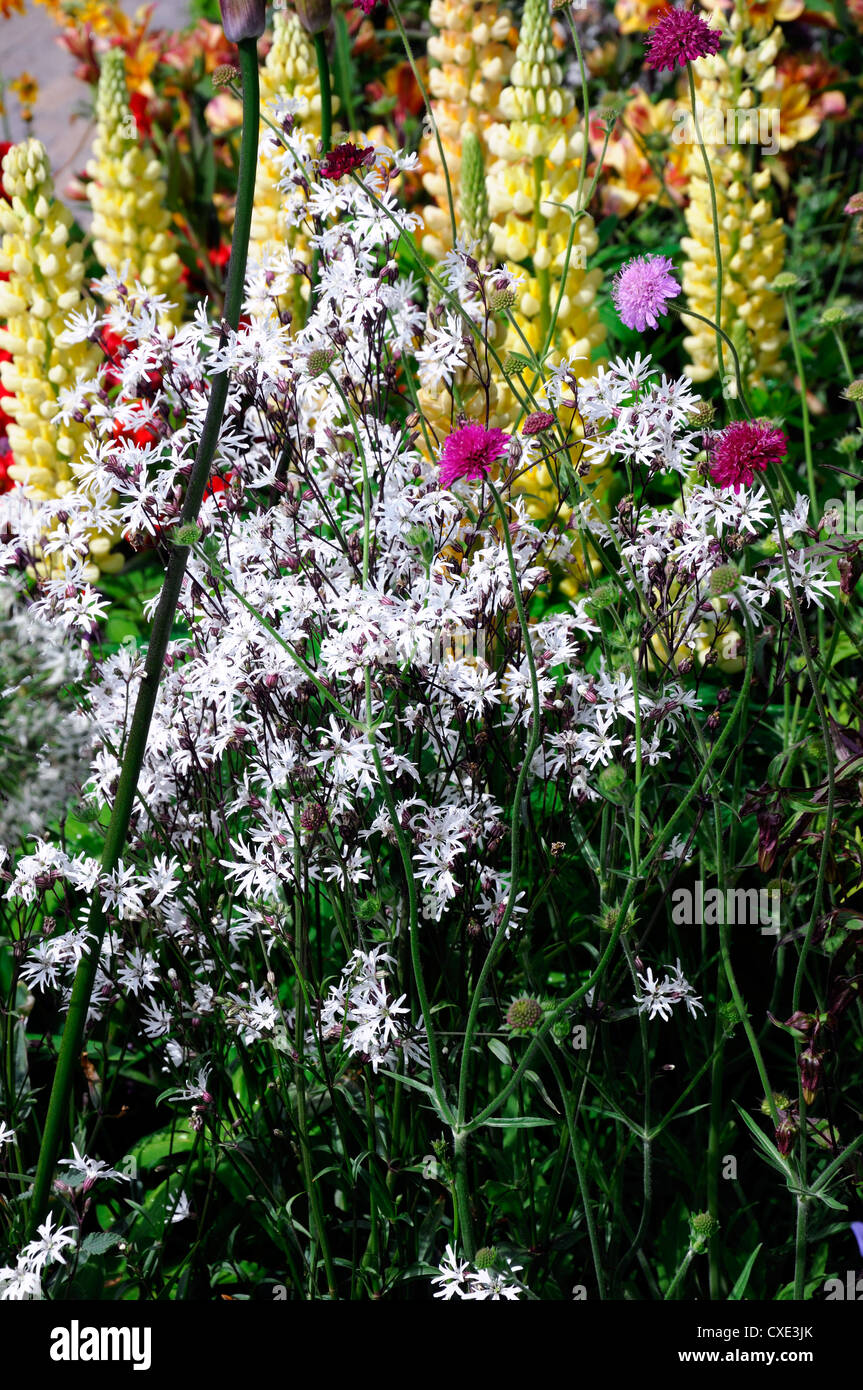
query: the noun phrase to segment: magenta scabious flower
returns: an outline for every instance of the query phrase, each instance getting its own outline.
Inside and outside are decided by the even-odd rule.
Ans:
[[[722,36],[718,31],[711,29],[700,15],[690,10],[671,8],[664,13],[659,21],[648,33],[646,42],[648,47],[646,66],[658,70],[684,67],[686,63],[717,52],[721,46]]]
[[[510,437],[498,428],[487,429],[475,422],[457,430],[447,436],[441,457],[440,486],[446,488],[451,487],[454,482],[462,478],[472,481],[488,476],[493,462],[507,452]]]
[[[680,291],[680,286],[671,273],[673,263],[670,258],[654,255],[633,258],[623,266],[616,276],[612,286],[612,295],[616,310],[625,326],[642,332],[648,326],[655,329],[658,325],[657,316],[666,313],[667,301],[676,297]]]
[[[765,421],[734,421],[712,442],[710,479],[719,487],[733,487],[736,494],[742,486],[751,486],[755,471],[765,471],[769,464],[778,464],[787,451],[788,441],[783,431]]]
[[[366,16],[370,15],[378,3],[386,4],[386,0],[354,0],[354,7],[360,9]]]

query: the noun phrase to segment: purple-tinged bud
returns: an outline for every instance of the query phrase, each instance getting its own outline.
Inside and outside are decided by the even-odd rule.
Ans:
[[[264,33],[266,25],[266,7],[265,0],[220,0],[220,8],[224,33],[229,42],[236,43],[246,39],[257,39]]]
[[[294,7],[300,23],[307,33],[313,35],[323,32],[328,29],[332,18],[332,9],[331,0],[294,0]]]

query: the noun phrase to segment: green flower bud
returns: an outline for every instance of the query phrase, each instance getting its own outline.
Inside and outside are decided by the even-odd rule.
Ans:
[[[737,586],[739,579],[739,571],[735,565],[729,563],[717,566],[711,573],[709,579],[710,594],[717,597],[733,591]]]
[[[496,1247],[483,1247],[477,1250],[473,1263],[477,1270],[494,1268],[498,1265],[499,1257]]]
[[[465,133],[462,146],[462,160],[460,174],[460,198],[463,230],[468,239],[478,241],[481,253],[489,255],[491,241],[489,214],[484,159],[481,143],[475,131],[468,129]]]
[[[335,348],[327,347],[313,349],[307,356],[307,369],[310,377],[315,377],[327,371],[336,358]]]
[[[506,1022],[511,1029],[518,1030],[528,1030],[536,1026],[542,1018],[542,1006],[539,1001],[532,997],[523,996],[512,1001],[507,1011]]]
[[[692,1249],[697,1252],[701,1252],[719,1229],[719,1222],[715,1217],[705,1211],[690,1217],[691,1239]]]
[[[827,327],[832,327],[841,325],[850,319],[850,315],[847,309],[839,305],[833,305],[824,309],[821,314],[819,321],[822,326]]]
[[[800,282],[799,277],[792,272],[788,271],[783,271],[774,279],[770,287],[775,293],[783,293],[796,287]]]
[[[619,589],[614,583],[610,582],[600,585],[592,591],[587,600],[586,605],[588,611],[591,615],[595,615],[599,612],[613,606],[619,597]]]
[[[191,546],[197,542],[201,537],[203,533],[200,528],[196,523],[192,522],[175,527],[171,534],[171,539],[174,545],[181,547]]]

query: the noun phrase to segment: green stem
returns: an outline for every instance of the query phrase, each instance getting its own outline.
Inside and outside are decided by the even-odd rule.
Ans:
[[[112,872],[119,864],[127,836],[166,653],[190,549],[179,545],[172,550],[153,623],[142,680],[137,697],[100,865],[103,875]],[[29,1226],[31,1239],[45,1214],[70,1102],[74,1071],[80,1052],[107,919],[99,891],[95,891],[88,927],[91,944],[76,973],[56,1067],[30,1207]],[[226,341],[227,329],[237,330],[242,305],[256,173],[259,124],[259,81],[256,39],[245,39],[238,46],[243,86],[243,119],[236,213],[226,288],[222,342]],[[228,373],[214,373],[207,411],[178,524],[187,525],[196,521],[212,466],[228,394]]]
[[[324,32],[317,32],[312,36],[318,70],[319,86],[321,101],[321,145],[324,155],[331,148],[332,138],[332,94],[329,61],[326,38]]]
[[[709,160],[702,137],[697,111],[697,104],[692,63],[687,61],[687,74],[695,134],[701,153],[710,194],[714,241],[714,250],[716,266],[716,306],[715,310],[717,337],[716,342],[720,381],[724,393],[725,389],[724,374],[724,363],[722,351],[722,336],[720,332],[722,303],[722,262],[716,192]]]

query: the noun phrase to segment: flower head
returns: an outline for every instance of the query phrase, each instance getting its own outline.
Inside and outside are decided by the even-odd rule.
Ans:
[[[359,8],[366,16],[370,15],[378,3],[386,5],[386,0],[354,0],[354,4],[355,8]]]
[[[669,8],[647,35],[648,53],[645,66],[658,70],[682,67],[688,62],[718,52],[723,38],[718,31],[711,29],[700,15],[690,10]]]
[[[657,328],[657,316],[665,313],[668,300],[676,297],[681,289],[671,273],[673,264],[670,258],[654,255],[633,258],[621,268],[612,285],[612,294],[615,306],[624,326],[643,332],[646,326]]]
[[[863,212],[863,192],[856,192],[850,198],[844,207],[844,213],[851,215],[855,215]]]
[[[321,165],[320,172],[322,178],[333,180],[337,180],[359,168],[373,162],[375,151],[373,145],[361,148],[349,142],[345,142],[326,153]]]
[[[441,458],[440,486],[447,488],[459,479],[476,480],[488,476],[493,462],[507,451],[509,436],[498,428],[487,429],[474,422],[451,433],[446,439]]]
[[[748,486],[752,484],[755,470],[765,471],[770,463],[778,464],[787,451],[788,440],[781,430],[764,421],[734,421],[717,438],[712,447],[710,476],[718,487],[733,487],[736,494],[740,492],[741,485]]]
[[[553,426],[556,417],[550,412],[538,411],[529,415],[524,421],[522,427],[522,434],[529,436],[544,432]]]

